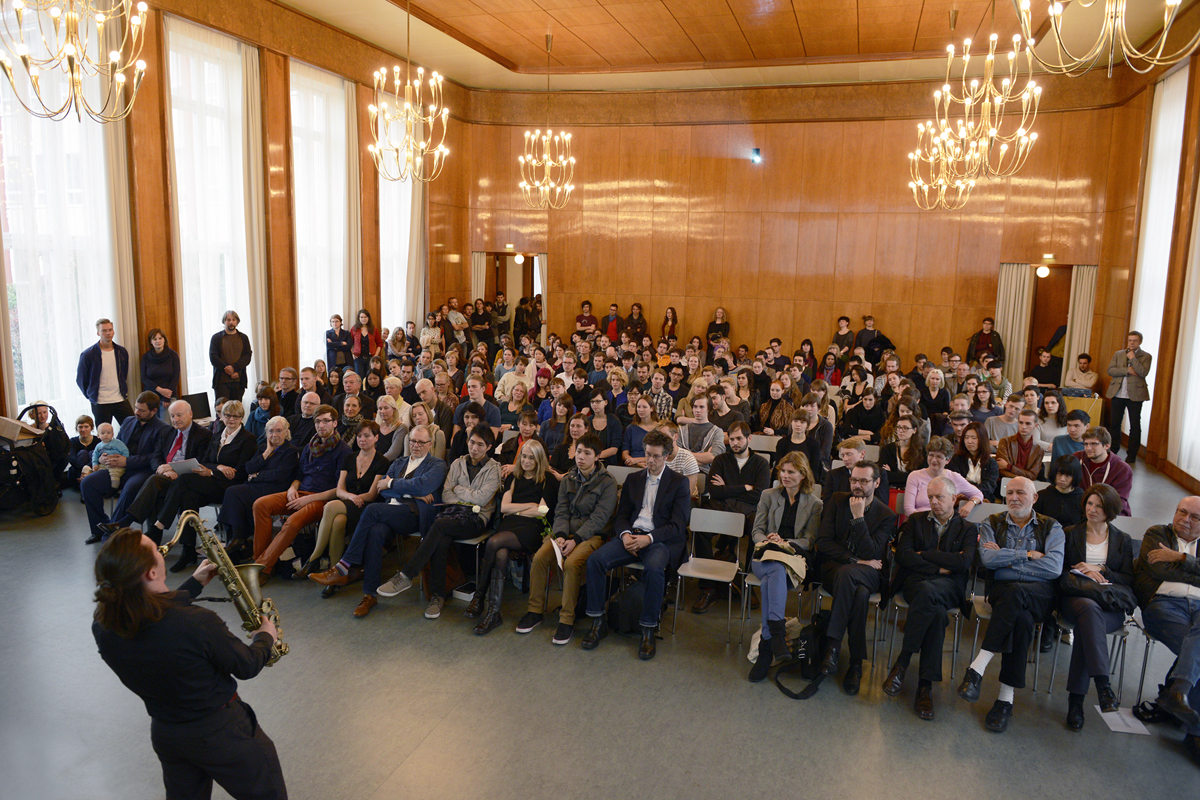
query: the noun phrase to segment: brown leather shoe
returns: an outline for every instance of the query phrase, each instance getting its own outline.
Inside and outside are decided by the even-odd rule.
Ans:
[[[699,614],[703,614],[713,606],[716,601],[716,594],[714,589],[710,588],[705,588],[699,598],[691,609],[692,613]]]
[[[918,717],[923,720],[929,721],[934,719],[934,710],[931,691],[931,687],[918,687],[914,708]]]
[[[344,575],[334,567],[324,572],[309,574],[309,579],[322,585],[327,586],[344,586],[361,579],[363,575],[363,569],[356,567],[351,569],[348,574]]]
[[[901,692],[907,669],[899,664],[894,664],[883,683],[883,690],[885,694],[892,697],[896,696]]]
[[[360,602],[353,612],[353,616],[357,618],[362,618],[368,615],[373,607],[378,604],[378,600],[376,596],[372,595],[364,595]]]

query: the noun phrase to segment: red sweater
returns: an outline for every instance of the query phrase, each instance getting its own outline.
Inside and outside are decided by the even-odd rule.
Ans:
[[[1083,473],[1083,480],[1080,486],[1085,490],[1093,484],[1106,484],[1116,490],[1122,501],[1122,516],[1132,516],[1128,500],[1129,493],[1132,485],[1132,469],[1127,463],[1109,453],[1106,459],[1098,464],[1091,461],[1081,450],[1073,455],[1080,460]]]

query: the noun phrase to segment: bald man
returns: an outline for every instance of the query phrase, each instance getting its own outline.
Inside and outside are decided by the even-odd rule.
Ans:
[[[173,467],[175,463],[189,459],[198,459],[206,453],[213,434],[206,427],[194,422],[192,407],[186,400],[175,400],[168,408],[171,430],[162,436],[159,447],[151,456],[151,466],[155,472],[145,482],[123,516],[100,528],[110,534],[121,528],[146,521],[159,509],[172,483],[178,476]],[[152,526],[145,533],[157,543],[161,543],[162,529]]]
[[[291,440],[297,447],[306,447],[315,432],[314,414],[316,410],[323,402],[321,395],[315,391],[308,391],[301,396],[299,404],[299,413],[288,417]]]
[[[980,526],[979,557],[986,571],[986,598],[993,610],[980,650],[958,690],[959,696],[972,703],[979,698],[983,673],[995,654],[1001,654],[1000,689],[998,698],[984,720],[987,729],[1000,734],[1006,730],[1012,717],[1014,690],[1025,686],[1026,655],[1037,626],[1048,619],[1057,602],[1056,582],[1062,571],[1065,542],[1064,531],[1056,520],[1032,511],[1038,494],[1031,480],[1019,476],[1008,483],[1005,494],[1007,511],[991,515]]]
[[[1181,720],[1185,726],[1185,745],[1194,762],[1200,764],[1200,670],[1200,564],[1197,560],[1198,541],[1200,537],[1200,496],[1189,496],[1180,501],[1170,524],[1155,526],[1146,531],[1135,567],[1135,590],[1143,609],[1143,620],[1148,634],[1166,645],[1177,658],[1168,675],[1168,682],[1157,699],[1159,706]]]

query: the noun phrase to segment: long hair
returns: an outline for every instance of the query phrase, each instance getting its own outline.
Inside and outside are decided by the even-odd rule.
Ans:
[[[142,577],[157,564],[153,551],[144,544],[142,532],[128,528],[123,528],[111,536],[99,551],[94,569],[95,578],[98,585],[94,597],[96,605],[94,619],[103,628],[127,639],[134,639],[143,624],[155,622],[162,618],[166,602],[164,595],[148,592]]]
[[[366,327],[369,335],[373,335],[375,332],[375,328],[372,316],[367,309],[364,308],[359,310],[355,318],[355,327],[361,327],[362,325],[358,318],[365,314],[367,318]]]
[[[969,462],[976,460],[965,446],[966,433],[973,430],[977,437],[977,443],[978,463],[984,468],[992,457],[990,450],[989,439],[985,426],[978,422],[971,422],[959,437],[955,455],[963,457]]]
[[[515,456],[513,467],[513,474],[515,478],[528,478],[539,484],[543,483],[545,476],[549,469],[549,464],[545,448],[541,441],[537,439],[530,439],[523,443]],[[520,462],[520,456],[528,449],[529,454],[535,459],[535,466],[532,472],[526,473]]]
[[[1053,389],[1045,393],[1042,407],[1039,413],[1039,421],[1046,422],[1049,416],[1045,409],[1045,399],[1052,397],[1056,399],[1058,404],[1058,412],[1053,416],[1054,424],[1061,428],[1066,426],[1068,410],[1065,403],[1063,396],[1057,389]]]

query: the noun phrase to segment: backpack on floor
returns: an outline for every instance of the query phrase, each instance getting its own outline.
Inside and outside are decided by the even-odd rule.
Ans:
[[[614,598],[607,604],[607,619],[610,630],[623,635],[632,635],[641,633],[640,621],[643,609],[645,596],[645,583],[639,580],[634,580],[617,592]]]
[[[816,693],[825,676],[818,670],[823,654],[830,613],[825,611],[818,611],[808,625],[803,627],[793,646],[791,661],[779,667],[773,680],[782,693],[793,699],[808,699]],[[810,684],[797,693],[790,689],[781,682],[782,675],[797,673]]]

